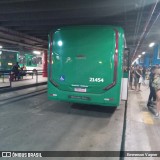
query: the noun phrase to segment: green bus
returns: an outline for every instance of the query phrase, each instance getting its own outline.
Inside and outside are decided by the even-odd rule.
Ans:
[[[19,58],[18,60],[19,54],[19,52],[17,51],[4,50],[0,50],[0,70],[11,70],[13,66],[17,61],[18,63]]]
[[[26,66],[26,69],[29,70],[37,69],[42,70],[42,68],[39,64],[41,63],[42,65],[42,59],[41,57],[37,57],[37,56],[30,53],[27,53],[20,55],[20,52],[11,50],[1,49],[0,50],[0,70],[10,70],[12,69],[14,64],[16,64],[16,62],[19,62],[20,67]]]
[[[51,100],[59,100],[77,103],[92,104],[106,106],[119,106],[121,98],[120,94],[121,90],[121,83],[123,75],[123,65],[124,39],[124,32],[121,27],[111,26],[98,26],[77,26],[63,27],[49,34],[48,71],[48,98]]]

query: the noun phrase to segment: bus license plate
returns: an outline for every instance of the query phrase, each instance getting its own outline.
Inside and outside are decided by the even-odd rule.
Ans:
[[[79,92],[86,92],[86,88],[74,88],[74,91]]]

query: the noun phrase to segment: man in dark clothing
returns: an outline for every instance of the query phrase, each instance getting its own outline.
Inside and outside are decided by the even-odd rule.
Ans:
[[[146,68],[144,66],[143,68],[142,72],[143,82],[144,86],[145,84],[146,72]]]
[[[17,77],[19,81],[20,77],[20,72],[19,71],[20,67],[17,61],[16,63],[13,67],[12,70],[14,73],[15,79],[15,81]]]
[[[130,70],[130,75],[129,79],[130,89],[133,90],[134,90],[132,86],[134,75],[134,67],[131,67]]]
[[[147,107],[152,107],[150,106],[154,105],[155,102],[156,104],[156,93],[154,87],[152,87],[152,84],[154,79],[154,75],[155,73],[154,72],[156,68],[157,67],[152,67],[151,70],[151,72],[149,76],[149,84],[150,92],[148,100]],[[151,101],[152,99],[153,97],[153,102]]]

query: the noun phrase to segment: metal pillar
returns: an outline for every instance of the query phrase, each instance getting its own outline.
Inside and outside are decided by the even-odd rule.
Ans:
[[[42,59],[43,71],[42,75],[43,77],[47,77],[47,51],[44,51]]]

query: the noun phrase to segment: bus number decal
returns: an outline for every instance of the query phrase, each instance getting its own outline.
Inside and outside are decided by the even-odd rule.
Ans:
[[[92,82],[104,82],[104,79],[102,78],[89,78],[89,81]]]

